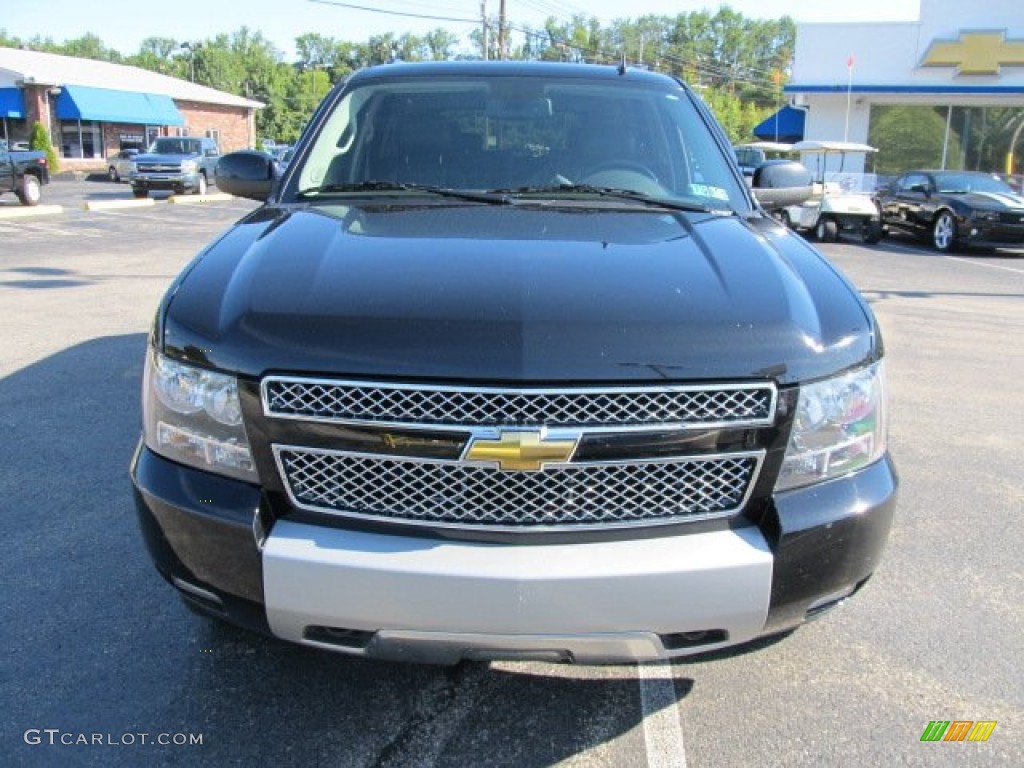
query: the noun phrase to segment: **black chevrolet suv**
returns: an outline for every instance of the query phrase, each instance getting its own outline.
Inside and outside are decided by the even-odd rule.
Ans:
[[[193,609],[294,642],[363,656],[436,662],[504,658],[598,662],[667,658],[730,646],[795,627],[845,599],[865,584],[878,563],[891,525],[897,481],[886,448],[885,372],[879,327],[862,297],[814,248],[767,216],[741,176],[725,136],[702,101],[680,80],[623,67],[488,62],[387,65],[358,72],[336,87],[316,112],[283,175],[269,156],[252,151],[225,155],[216,169],[219,188],[266,202],[206,247],[171,285],[159,308],[146,355],[142,437],[131,468],[139,518],[155,566]]]

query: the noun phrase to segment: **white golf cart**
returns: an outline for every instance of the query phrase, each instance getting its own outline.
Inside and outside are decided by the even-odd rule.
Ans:
[[[799,231],[811,231],[819,241],[828,242],[837,240],[841,232],[854,232],[863,242],[871,244],[878,242],[882,235],[879,211],[870,193],[855,191],[848,187],[849,178],[841,175],[846,154],[855,153],[875,153],[876,149],[865,144],[848,142],[811,140],[798,142],[791,147],[791,151],[805,156],[804,165],[808,164],[806,156],[815,159],[817,168],[813,174],[813,195],[802,204],[781,208],[776,215],[786,225]],[[833,168],[830,174],[840,177],[841,181],[825,180],[829,157],[838,155],[840,159],[838,173]]]

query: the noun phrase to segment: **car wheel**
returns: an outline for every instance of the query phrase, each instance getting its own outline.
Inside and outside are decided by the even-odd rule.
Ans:
[[[108,170],[108,176],[109,180],[116,183],[120,181],[119,174],[114,166],[110,166]]]
[[[148,189],[133,187],[132,190],[133,196],[136,198],[144,198],[148,197]]]
[[[883,233],[880,222],[876,221],[869,221],[864,224],[862,231],[862,241],[866,244],[872,245],[877,243],[881,240]]]
[[[207,181],[206,177],[204,173],[200,173],[198,179],[197,185],[194,191],[196,194],[201,196],[206,195],[207,191]]]
[[[838,237],[838,226],[835,220],[825,217],[820,217],[815,228],[815,234],[817,239],[822,242],[834,242]]]
[[[23,205],[28,206],[34,206],[38,204],[41,198],[41,187],[38,178],[27,172],[21,180],[16,194]]]
[[[953,214],[949,211],[943,211],[934,219],[932,230],[932,243],[936,250],[945,253],[951,252],[955,248],[956,234],[956,223]]]

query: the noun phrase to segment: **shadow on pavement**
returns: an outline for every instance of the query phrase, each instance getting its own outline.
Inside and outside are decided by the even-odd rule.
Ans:
[[[127,468],[139,434],[139,393],[145,334],[104,337],[73,346],[0,379],[0,427],[4,435],[0,473],[0,538],[6,547],[0,570],[4,593],[0,637],[7,654],[0,675],[0,707],[7,764],[30,765],[476,765],[517,766],[550,765],[630,733],[642,720],[636,670],[630,666],[588,670],[540,665],[491,666],[479,663],[443,668],[370,662],[286,644],[192,616],[151,566],[138,531]],[[200,745],[164,746],[141,742],[141,734],[201,734]],[[26,729],[60,729],[55,745],[25,743]],[[119,744],[60,744],[61,734],[93,736]],[[677,699],[688,695],[693,680],[682,676],[674,680]]]

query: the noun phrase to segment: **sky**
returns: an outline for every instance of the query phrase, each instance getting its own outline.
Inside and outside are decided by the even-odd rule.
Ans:
[[[168,37],[183,41],[194,41],[237,30],[244,25],[272,41],[288,61],[294,56],[294,38],[311,31],[341,40],[363,42],[371,36],[388,32],[420,34],[444,26],[466,43],[475,23],[416,18],[412,15],[446,16],[455,19],[479,19],[481,0],[337,0],[346,4],[370,8],[377,12],[329,4],[332,0],[177,0],[146,2],[135,0],[0,0],[0,30],[22,39],[40,35],[60,42],[92,32],[108,46],[126,55],[136,53],[142,40],[150,36]],[[798,22],[847,21],[912,21],[918,18],[920,0],[732,0],[724,4],[750,18],[770,19],[788,15]],[[597,17],[606,24],[617,18],[636,18],[646,14],[671,15],[705,9],[715,11],[721,3],[707,0],[506,0],[508,18],[513,24],[540,27],[548,16],[568,19],[574,12]],[[496,14],[500,0],[486,0],[488,14]]]

